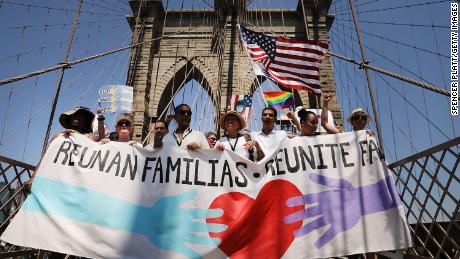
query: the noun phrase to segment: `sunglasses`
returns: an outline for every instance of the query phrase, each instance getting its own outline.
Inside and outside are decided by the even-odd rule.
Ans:
[[[117,123],[118,128],[119,127],[122,127],[123,125],[127,127],[130,127],[131,125],[132,124],[128,121],[123,120]]]
[[[358,115],[354,115],[350,118],[353,120],[367,120],[368,116],[366,115],[356,114]]]
[[[268,113],[263,113],[262,115],[263,117],[267,116],[270,117],[274,117],[274,114]]]
[[[218,138],[209,137],[208,139],[212,141],[216,141],[217,139]]]
[[[184,116],[187,115],[191,116],[192,115],[192,111],[190,110],[180,110],[178,113]]]

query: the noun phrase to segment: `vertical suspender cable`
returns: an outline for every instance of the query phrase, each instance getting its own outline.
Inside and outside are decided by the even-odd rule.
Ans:
[[[413,41],[416,60],[416,65],[419,75],[422,75],[421,65],[420,58],[420,54],[418,48],[416,36],[416,32],[412,27],[411,29],[411,34]],[[430,142],[430,145],[433,146],[433,141],[431,127],[428,118],[429,114],[427,105],[426,94],[424,90],[421,90],[424,109],[425,114],[427,118],[426,123],[427,121],[427,126],[428,134]],[[412,24],[413,21],[411,13],[409,9],[407,8],[406,8],[410,23]],[[409,2],[407,0],[404,2],[409,6]],[[443,72],[442,69],[442,64],[440,64],[441,71]],[[435,43],[435,45],[437,41],[436,38],[434,38]],[[446,83],[444,79],[444,88],[446,84]],[[438,56],[439,58],[439,54],[438,52]],[[441,73],[442,75],[445,73]]]
[[[43,156],[46,150],[53,121],[59,95],[64,75],[64,73],[67,68],[68,67],[63,67],[61,70],[57,84],[55,94],[53,98],[52,107],[49,119],[46,133],[43,144],[42,151],[41,155]],[[67,62],[74,36],[76,29],[77,28],[83,2],[83,0],[80,0],[74,20],[71,31],[63,61],[63,64],[66,64]]]
[[[304,24],[305,28],[305,33],[307,41],[309,38],[310,40],[308,29],[308,24],[307,17],[305,11],[304,1],[302,0],[300,0],[301,4],[301,6],[303,17]],[[315,95],[315,99],[316,105],[315,103],[316,108],[320,108],[320,102],[317,95]],[[311,96],[310,94],[309,97]],[[284,26],[283,27],[284,29]]]
[[[365,66],[364,69],[368,88],[372,104],[373,111],[375,119],[375,123],[378,135],[378,137],[380,144],[380,149],[382,153],[383,155],[384,153],[384,146],[379,119],[379,115],[377,109],[375,101],[375,97],[373,89],[371,85],[370,78],[368,71],[368,70]],[[356,19],[355,12],[353,5],[352,0],[348,0],[349,2],[350,8],[358,39],[363,63],[366,63],[366,60],[365,51],[362,44],[362,41],[358,24]]]
[[[140,43],[144,36],[145,24],[146,19],[142,19],[142,23],[140,26],[139,23],[141,19],[141,11],[143,7],[144,1],[145,0],[141,0],[135,18],[134,32],[134,36],[131,42],[131,44]],[[129,73],[127,76],[126,81],[126,85],[133,87],[134,82],[135,72],[137,69],[138,60],[140,51],[142,46],[135,46],[131,51],[130,61],[129,66],[130,66]]]

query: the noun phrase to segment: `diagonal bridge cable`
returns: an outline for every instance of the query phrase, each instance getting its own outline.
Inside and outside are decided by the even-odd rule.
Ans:
[[[444,58],[450,58],[450,56],[445,55],[441,53],[439,53],[426,49],[422,48],[412,45],[402,42],[395,40],[390,39],[373,33],[362,30],[361,29],[361,33],[374,37],[379,39],[384,40],[397,44],[408,47],[428,53],[435,55],[437,55]],[[352,29],[354,29],[345,25],[341,25],[345,27],[345,28]]]
[[[19,3],[7,1],[2,1],[3,4],[7,4],[17,6],[22,6],[28,8],[32,7],[33,8],[51,10],[53,10],[65,12],[77,12],[77,10],[75,9],[69,9],[56,7],[48,6],[35,5],[33,4]],[[87,11],[81,11],[81,13],[85,13],[91,15],[91,16],[96,15],[116,16],[119,16],[124,17],[129,14],[124,14],[116,13],[118,14],[110,13],[99,12]]]
[[[358,22],[363,23],[373,24],[386,25],[406,26],[415,27],[420,27],[439,28],[450,29],[450,26],[444,25],[429,24],[425,24],[405,23],[400,23],[390,22],[386,22],[378,21],[380,22],[364,20],[361,20]],[[349,22],[353,20],[349,19],[343,19],[335,18],[335,21],[345,21]]]
[[[425,5],[429,5],[446,2],[450,2],[453,0],[439,0],[437,1],[433,1],[422,3],[411,4],[400,6],[398,6],[383,8],[368,10],[361,11],[355,12],[358,14],[368,13],[385,11],[394,10],[405,8],[421,6]],[[334,15],[351,15],[351,12],[347,12],[349,13],[337,13]]]
[[[63,28],[67,26],[71,26],[74,24],[72,23],[56,23],[54,24],[32,24],[14,25],[10,25],[0,26],[0,29],[20,29],[27,28],[25,29],[32,28],[42,28],[45,30],[51,27],[62,26]],[[82,22],[78,22],[77,25],[87,24],[91,26],[93,24],[103,23],[110,22],[118,22],[121,20],[117,19],[111,19],[109,20],[97,20]]]
[[[397,79],[403,81],[404,81],[431,91],[447,96],[451,96],[450,92],[437,86],[410,78],[404,76],[393,72],[369,65],[367,61],[365,62],[358,61],[329,51],[328,54],[335,57],[349,62],[359,66],[361,68],[366,68]],[[255,27],[260,29],[260,27],[251,24],[246,22],[246,23]],[[280,36],[274,32],[268,31],[272,34]],[[0,80],[0,85],[1,85],[4,80]],[[442,54],[437,54],[440,55]]]
[[[151,40],[145,41],[139,43],[133,44],[123,47],[94,55],[76,60],[70,62],[62,63],[57,64],[57,65],[38,70],[28,73],[16,76],[6,79],[0,81],[0,86],[10,83],[18,81],[31,77],[50,72],[60,69],[65,68],[67,69],[74,65],[102,57],[133,48],[144,44],[153,42],[160,39],[165,38],[176,35],[196,29],[205,25],[199,25],[190,28],[186,30],[173,33],[163,36],[155,38]]]
[[[408,78],[406,77],[393,72],[389,71],[373,66],[369,65],[368,62],[360,62],[332,52],[328,52],[330,55],[335,57],[349,62],[360,66],[360,68],[367,68],[380,73],[412,84],[437,93],[447,96],[451,96],[450,92],[446,90],[436,86],[423,82],[418,81],[414,79]]]

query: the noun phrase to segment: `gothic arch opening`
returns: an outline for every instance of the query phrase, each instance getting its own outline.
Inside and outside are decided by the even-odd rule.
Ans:
[[[157,112],[153,113],[156,117],[164,119],[169,112],[164,110],[184,102],[192,106],[192,110],[198,106],[194,106],[199,102],[200,106],[198,111],[192,111],[196,114],[200,113],[203,109],[203,105],[206,105],[206,109],[204,114],[199,114],[198,116],[207,116],[205,112],[210,113],[211,110],[216,114],[218,114],[218,96],[216,84],[217,80],[211,71],[197,57],[190,60],[184,58],[179,60],[176,64],[169,69],[170,72],[165,73],[157,88],[157,93],[160,97],[157,107],[152,107]],[[192,120],[196,117],[198,115],[193,115]],[[211,102],[204,104],[204,101]],[[174,100],[170,101],[172,97]]]

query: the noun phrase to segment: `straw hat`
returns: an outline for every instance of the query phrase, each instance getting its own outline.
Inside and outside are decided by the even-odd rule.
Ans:
[[[133,115],[128,113],[122,113],[118,115],[115,125],[118,125],[119,122],[125,120],[129,122],[130,122],[131,125],[133,125]]]
[[[62,113],[59,118],[59,121],[62,127],[66,129],[70,129],[72,126],[72,117],[76,115],[77,113],[81,113],[86,119],[87,121],[85,126],[84,124],[83,132],[81,132],[82,134],[91,133],[92,131],[92,121],[94,120],[95,116],[88,108],[84,107],[78,107],[74,109],[73,110]]]
[[[364,109],[359,107],[359,108],[354,109],[351,114],[348,118],[347,120],[350,124],[351,123],[351,119],[355,114],[360,113],[361,113],[367,116],[367,124],[371,123],[370,122],[370,117],[366,112]]]
[[[235,111],[228,111],[228,112],[222,115],[221,116],[219,119],[219,126],[223,128],[225,128],[225,118],[230,115],[234,115],[235,116],[239,119],[241,125],[241,129],[244,129],[246,126],[246,124],[240,113]]]

